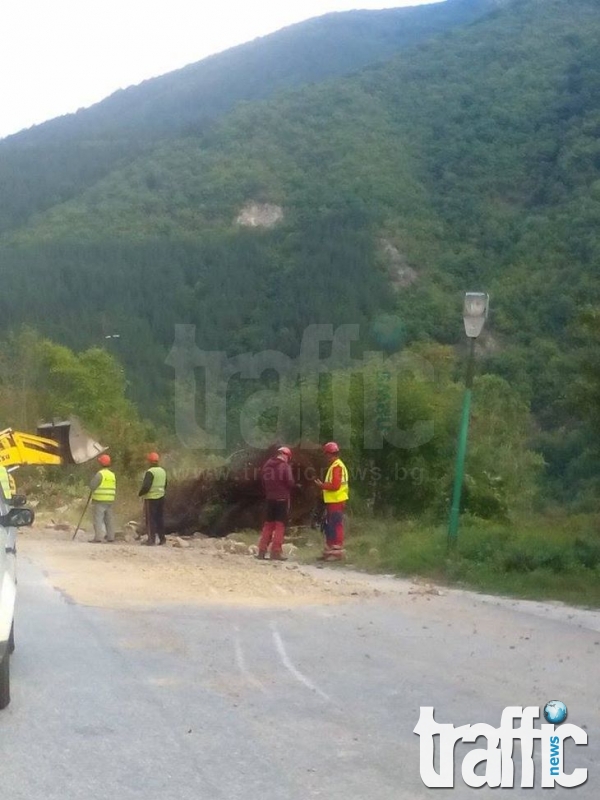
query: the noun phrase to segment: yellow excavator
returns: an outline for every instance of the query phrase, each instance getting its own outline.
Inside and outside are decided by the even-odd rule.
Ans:
[[[0,466],[8,468],[29,465],[59,465],[80,464],[91,460],[107,450],[86,433],[77,419],[73,418],[69,420],[57,421],[40,424],[37,428],[37,435],[16,431],[10,428],[0,431]]]

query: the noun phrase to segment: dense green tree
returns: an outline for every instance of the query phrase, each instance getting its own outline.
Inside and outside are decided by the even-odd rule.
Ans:
[[[152,436],[152,428],[141,421],[134,405],[125,396],[126,383],[123,369],[115,357],[102,348],[94,347],[77,354],[68,348],[41,337],[31,329],[26,329],[0,342],[0,359],[3,369],[0,384],[0,412],[3,418],[3,426],[18,430],[33,431],[41,420],[68,419],[75,416],[81,420],[85,427],[107,445],[119,468],[129,471],[139,468],[146,445]]]

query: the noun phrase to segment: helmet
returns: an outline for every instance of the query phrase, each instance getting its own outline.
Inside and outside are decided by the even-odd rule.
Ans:
[[[277,452],[280,454],[284,455],[289,461],[292,457],[292,451],[287,446],[283,446],[278,448]]]
[[[159,457],[158,453],[154,452],[152,452],[147,455],[147,458],[148,462],[153,463],[158,463],[159,461]]]
[[[104,453],[105,454],[101,454],[98,458],[98,461],[101,465],[105,467],[110,466],[111,462],[111,458],[108,454]]]
[[[324,445],[323,446],[323,452],[330,454],[334,454],[339,453],[339,446],[334,442],[329,442]]]

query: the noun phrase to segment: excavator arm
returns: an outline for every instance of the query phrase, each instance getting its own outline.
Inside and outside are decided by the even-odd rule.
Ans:
[[[86,434],[77,419],[38,425],[38,435],[16,431],[10,428],[0,431],[0,466],[9,467],[29,465],[51,465],[78,464],[92,460],[107,449]]]

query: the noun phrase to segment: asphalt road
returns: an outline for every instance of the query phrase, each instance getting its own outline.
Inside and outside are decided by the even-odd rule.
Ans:
[[[435,705],[437,721],[458,724],[488,722],[497,727],[505,705],[543,705],[550,699],[562,699],[569,708],[569,720],[588,729],[589,747],[569,750],[568,772],[575,766],[590,768],[588,784],[575,790],[507,789],[509,796],[595,798],[600,797],[600,712],[598,700],[600,641],[600,614],[565,614],[540,605],[497,603],[466,594],[439,597],[385,597],[348,604],[302,608],[168,607],[144,610],[118,611],[79,606],[53,588],[38,567],[21,559],[16,652],[13,658],[13,703],[0,717],[0,796],[9,800],[192,800],[308,800],[417,800],[439,796],[440,791],[425,788],[419,776],[419,739],[413,732],[422,705]],[[453,798],[497,797],[496,790],[465,787],[459,770]]]

